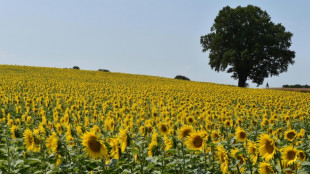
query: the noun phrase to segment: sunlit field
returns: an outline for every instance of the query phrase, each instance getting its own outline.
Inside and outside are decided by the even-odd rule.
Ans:
[[[138,75],[80,70],[0,65],[0,173],[49,173],[174,173],[178,174],[199,173],[291,173],[310,173],[309,157],[310,153],[309,126],[310,93],[294,92],[260,89],[241,88],[230,86]]]

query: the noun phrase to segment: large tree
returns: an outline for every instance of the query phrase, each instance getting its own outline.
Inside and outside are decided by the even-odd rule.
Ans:
[[[276,24],[272,22],[267,12],[260,9],[259,7],[249,5],[246,7],[239,6],[235,8],[231,8],[227,6],[220,10],[218,15],[215,19],[211,31],[208,35],[202,36],[200,42],[203,48],[203,52],[209,51],[209,65],[218,72],[227,70],[228,73],[233,73],[232,77],[239,80],[237,85],[240,87],[245,87],[247,79],[249,79],[258,86],[262,84],[265,78],[277,75],[288,70],[288,64],[294,64],[295,52],[290,50],[292,33],[285,30],[285,27],[280,24]]]

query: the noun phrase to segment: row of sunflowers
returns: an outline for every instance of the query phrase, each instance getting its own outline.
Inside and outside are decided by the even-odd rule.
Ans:
[[[5,65],[0,65],[0,173],[161,173],[174,173],[178,174],[197,173],[258,173],[262,174],[277,173],[310,173],[309,155],[310,155],[309,122],[310,94],[306,93],[277,91],[273,90],[240,88],[232,86],[178,80],[148,76],[94,71]]]

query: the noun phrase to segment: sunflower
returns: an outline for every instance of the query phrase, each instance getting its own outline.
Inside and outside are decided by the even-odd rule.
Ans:
[[[237,157],[236,155],[239,151],[240,150],[236,148],[231,150],[231,155],[234,159],[239,160],[238,166],[240,167],[240,166],[246,162],[245,159],[245,157],[241,154],[240,153]],[[243,166],[240,170],[240,171],[242,174],[245,169]]]
[[[55,165],[56,167],[61,164],[62,161],[61,160],[62,158],[60,154],[56,154],[57,159],[56,160],[56,164]]]
[[[294,140],[297,136],[297,132],[294,130],[289,130],[285,132],[285,139],[289,140],[290,141],[294,141]]]
[[[302,151],[298,151],[298,154],[297,155],[299,160],[301,161],[305,161],[306,159],[306,154]]]
[[[233,125],[233,121],[231,120],[227,120],[224,122],[224,126],[227,127],[232,127]]]
[[[145,126],[140,126],[139,131],[139,133],[143,136],[145,136],[146,130]]]
[[[148,149],[148,156],[152,157],[154,154],[153,153],[154,149],[157,145],[157,142],[153,142],[153,141],[149,144]]]
[[[35,152],[39,152],[41,149],[41,142],[39,136],[35,135],[34,134],[33,139],[34,140],[32,146],[33,146],[32,150]]]
[[[74,140],[74,138],[70,135],[66,135],[66,139],[68,146],[73,147],[75,145]]]
[[[281,148],[282,153],[281,158],[282,156],[283,163],[284,163],[289,166],[295,163],[297,159],[298,155],[298,150],[291,146],[288,146],[286,147],[282,149]]]
[[[184,143],[186,144],[188,149],[193,150],[203,150],[203,148],[204,148],[206,144],[205,139],[202,133],[200,132],[193,132],[191,133],[190,133],[188,137],[185,141]]]
[[[23,135],[24,135],[24,143],[26,147],[27,151],[31,151],[33,148],[34,139],[32,131],[30,129],[26,129]]]
[[[220,142],[220,136],[218,132],[214,130],[213,129],[211,136],[211,140],[212,138],[213,143],[217,143]]]
[[[56,127],[56,131],[59,132],[57,133],[61,135],[63,130],[61,124],[59,123],[57,123],[55,127]]]
[[[170,150],[170,149],[173,145],[173,141],[169,138],[166,136],[164,136],[165,152],[166,151]]]
[[[99,134],[100,136],[101,132],[101,129],[96,125],[94,125],[90,130],[93,132],[95,132]]]
[[[277,138],[282,138],[283,136],[283,129],[282,128],[278,128],[277,130],[273,132],[273,135],[279,137]]]
[[[249,141],[247,147],[247,153],[249,154],[250,158],[251,162],[252,160],[253,165],[255,165],[257,161],[258,157],[258,149],[255,143],[251,141]]]
[[[79,134],[83,134],[83,130],[81,126],[76,126],[76,132]]]
[[[251,120],[251,124],[254,128],[255,127],[257,126],[257,122],[255,120]]]
[[[185,125],[181,127],[178,132],[179,132],[178,135],[178,139],[182,140],[184,138],[188,137],[191,132],[194,132],[194,130],[193,126],[189,125]]]
[[[228,158],[229,160],[228,155],[226,151],[223,146],[217,146],[217,156],[220,163],[220,167],[222,171],[223,174],[226,173],[227,173],[228,169],[228,164],[229,166],[228,160]]]
[[[119,141],[121,145],[121,151],[124,152],[127,146],[129,141],[128,142],[128,138],[126,130],[122,129],[121,131],[120,129],[119,136]]]
[[[193,116],[189,116],[188,118],[187,116],[187,121],[189,124],[193,124],[195,121],[194,117]]]
[[[268,134],[264,134],[260,136],[259,139],[258,144],[259,142],[259,152],[263,159],[267,162],[274,157],[277,147],[276,149],[275,143],[272,139]]]
[[[164,135],[168,134],[169,130],[169,129],[168,125],[164,123],[160,123],[158,127],[160,133],[162,133]]]
[[[302,139],[305,135],[306,132],[305,129],[302,128],[299,133],[298,136],[299,139]]]
[[[53,132],[52,135],[49,136],[46,140],[46,147],[50,149],[51,149],[51,151],[55,153],[57,152],[58,144],[58,140],[57,136],[55,132]]]
[[[236,139],[240,142],[244,142],[246,140],[247,136],[246,132],[241,128],[239,126],[236,130]]]
[[[109,144],[111,148],[110,155],[112,158],[113,159],[119,159],[121,150],[119,146],[119,142],[118,138],[111,138],[113,139],[109,139]]]
[[[102,159],[102,158],[107,156],[107,149],[105,145],[104,144],[94,132],[86,132],[85,134],[84,132],[82,139],[83,139],[82,143],[84,147],[84,150],[86,153],[90,158],[99,159],[99,158]]]
[[[261,162],[259,165],[259,174],[270,174],[274,173],[274,171],[272,167],[269,163],[265,162]]]
[[[13,125],[10,130],[11,130],[12,138],[13,139],[20,138],[19,127],[15,125]]]
[[[153,155],[153,151],[154,149],[157,145],[158,144],[157,139],[158,133],[157,132],[153,132],[152,137],[151,143],[150,144],[148,148],[148,155],[152,157]]]

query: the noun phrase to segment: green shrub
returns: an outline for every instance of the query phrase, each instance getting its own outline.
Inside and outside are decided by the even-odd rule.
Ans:
[[[107,72],[111,72],[109,70],[105,69],[98,69],[98,71]]]
[[[77,66],[73,66],[72,70],[73,69],[77,69],[77,70],[81,69]]]
[[[181,75],[177,75],[174,79],[186,80],[190,81],[190,79],[186,77]]]

